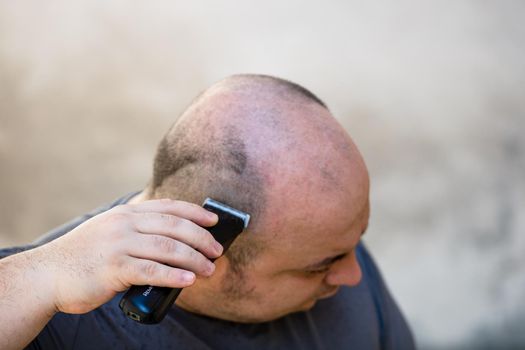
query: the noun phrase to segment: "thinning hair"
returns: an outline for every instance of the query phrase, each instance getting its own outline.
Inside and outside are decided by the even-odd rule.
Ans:
[[[257,231],[261,230],[261,222],[264,215],[266,203],[265,182],[262,169],[258,168],[254,155],[249,152],[244,134],[232,123],[224,123],[224,119],[217,121],[211,119],[206,108],[193,108],[208,103],[208,92],[214,86],[197,97],[161,140],[154,160],[153,177],[148,189],[149,196],[155,198],[166,197],[201,204],[207,196],[251,214],[251,223],[246,234],[241,234],[226,253],[233,271],[242,274],[242,267],[246,266],[264,247],[264,243],[258,238]],[[326,108],[325,104],[310,91],[290,81],[265,75],[235,75],[215,84],[234,87],[232,89],[249,90],[252,95],[264,90],[272,92],[276,99],[287,100],[298,100],[302,103],[314,103]],[[250,118],[250,113],[261,112],[254,109],[268,108],[263,114],[272,115],[272,105],[249,106],[244,118]]]

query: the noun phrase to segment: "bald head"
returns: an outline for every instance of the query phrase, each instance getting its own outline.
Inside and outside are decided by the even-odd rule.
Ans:
[[[254,75],[236,75],[220,81],[201,94],[186,110],[161,141],[155,160],[153,179],[148,190],[150,198],[166,197],[200,203],[208,196],[252,214],[251,232],[266,231],[267,226],[278,225],[283,208],[299,200],[303,203],[316,201],[335,192],[344,190],[344,179],[353,176],[359,181],[355,168],[364,168],[361,157],[347,134],[330,114],[323,102],[307,90],[293,83],[273,77]],[[257,239],[267,239],[262,232]]]

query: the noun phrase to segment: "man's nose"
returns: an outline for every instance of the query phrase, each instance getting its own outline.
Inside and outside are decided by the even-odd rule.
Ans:
[[[335,286],[346,285],[350,286],[354,286],[358,284],[361,280],[362,276],[362,272],[356,257],[354,250],[342,259],[338,261],[333,265],[328,273],[325,278],[325,283]]]

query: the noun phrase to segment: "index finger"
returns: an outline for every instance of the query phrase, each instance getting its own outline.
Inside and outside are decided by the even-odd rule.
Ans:
[[[200,226],[207,227],[214,226],[218,221],[218,216],[214,213],[211,212],[196,204],[179,200],[163,199],[157,199],[153,200],[148,200],[140,203],[128,205],[132,212],[141,213],[153,212],[172,215],[193,221]]]

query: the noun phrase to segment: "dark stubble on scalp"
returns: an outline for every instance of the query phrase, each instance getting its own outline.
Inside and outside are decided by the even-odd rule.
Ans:
[[[263,125],[272,130],[279,127],[279,120],[282,116],[275,112],[275,104],[284,101],[300,101],[300,103],[314,103],[326,108],[325,104],[308,90],[294,83],[274,77],[259,75],[240,75],[228,78],[219,83],[239,92],[243,97],[236,99],[233,111],[224,106],[220,113],[235,113],[240,105],[245,112],[233,118],[216,117],[217,110],[206,91],[200,95],[188,108],[160,142],[155,159],[153,177],[148,189],[150,198],[171,198],[201,204],[206,197],[210,197],[250,214],[251,219],[249,228],[237,238],[225,254],[229,262],[230,277],[223,284],[223,291],[234,298],[246,298],[251,296],[253,292],[245,283],[245,270],[265,248],[264,240],[258,238],[262,230],[267,199],[265,177],[262,175],[270,169],[260,169],[256,164],[257,156],[249,151],[250,134],[245,132],[246,126]],[[257,102],[258,94],[275,96],[275,103],[256,107],[249,101],[243,101],[244,96]],[[242,130],[235,121],[239,117],[245,126]],[[261,147],[271,146],[272,140],[268,140]]]
[[[152,186],[155,198],[168,197],[200,204],[205,197],[210,197],[250,214],[251,219],[249,228],[236,239],[230,248],[225,254],[228,259],[230,275],[224,282],[222,286],[223,292],[235,299],[249,297],[250,291],[245,284],[244,271],[264,248],[264,243],[256,237],[266,201],[264,182],[260,172],[252,163],[243,140],[239,137],[235,127],[231,126],[222,129],[220,135],[213,135],[208,144],[196,145],[193,141],[192,132],[182,125],[178,125],[160,142],[154,164],[155,170]],[[167,179],[176,186],[162,186]]]

